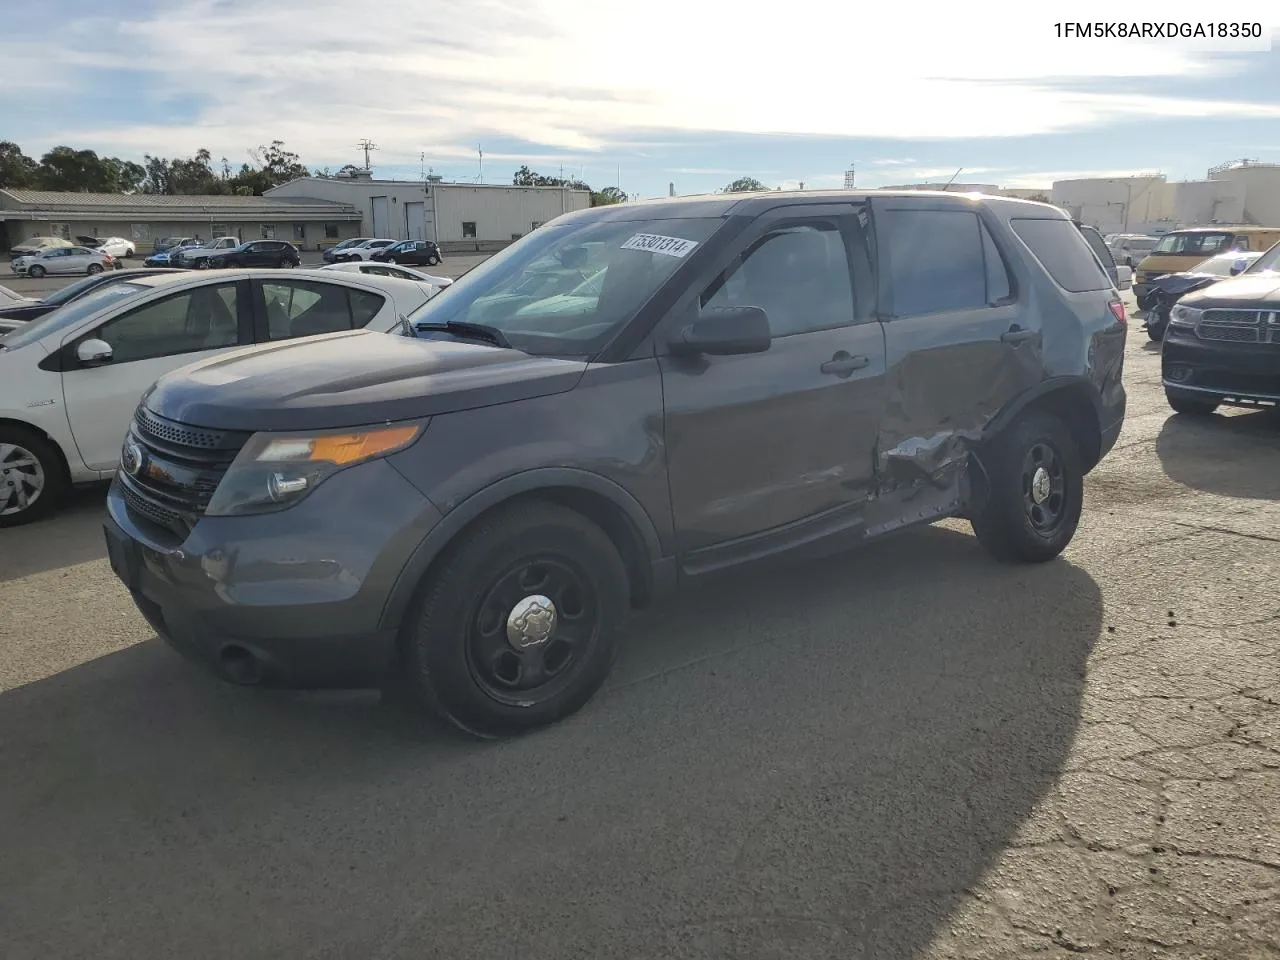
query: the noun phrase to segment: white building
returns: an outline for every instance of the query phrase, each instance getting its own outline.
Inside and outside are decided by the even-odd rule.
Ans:
[[[376,180],[364,171],[352,177],[302,177],[264,192],[266,197],[323,200],[349,204],[362,212],[362,235],[393,239],[426,239],[435,241],[446,251],[493,250],[511,242],[564,212],[590,207],[590,192],[556,187],[527,187],[495,184],[453,183],[431,178],[424,180]]]

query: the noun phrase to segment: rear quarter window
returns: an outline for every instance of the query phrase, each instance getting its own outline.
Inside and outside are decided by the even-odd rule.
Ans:
[[[1111,281],[1078,229],[1071,221],[1064,219],[1037,219],[1015,218],[1010,220],[1011,227],[1057,284],[1068,292],[1081,292],[1110,290]]]

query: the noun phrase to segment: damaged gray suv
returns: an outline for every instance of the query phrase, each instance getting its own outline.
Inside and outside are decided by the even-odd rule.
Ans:
[[[988,551],[1004,561],[1047,562],[1069,545],[1081,515],[1083,478],[1115,444],[1125,410],[1122,370],[1127,324],[1117,291],[1069,218],[1047,204],[946,193],[843,192],[728,195],[601,207],[562,215],[486,261],[409,317],[404,337],[356,330],[230,352],[164,376],[141,400],[108,496],[107,539],[112,565],[157,633],[234,683],[317,687],[402,686],[439,717],[477,736],[504,736],[557,721],[586,704],[609,673],[623,616],[682,583],[747,562],[846,547],[913,524],[964,516]]]

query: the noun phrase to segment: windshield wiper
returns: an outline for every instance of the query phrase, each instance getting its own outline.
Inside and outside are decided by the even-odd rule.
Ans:
[[[415,330],[436,331],[443,331],[462,338],[477,339],[488,342],[501,348],[510,349],[512,345],[502,331],[495,327],[483,324],[452,320],[443,322],[422,322],[414,325]]]

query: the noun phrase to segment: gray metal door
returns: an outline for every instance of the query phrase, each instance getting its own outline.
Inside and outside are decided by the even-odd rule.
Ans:
[[[390,231],[390,211],[389,198],[385,196],[372,198],[372,233],[375,238],[392,238]]]
[[[405,202],[404,209],[406,224],[406,238],[410,240],[422,240],[426,239],[424,231],[425,217],[425,202]]]

